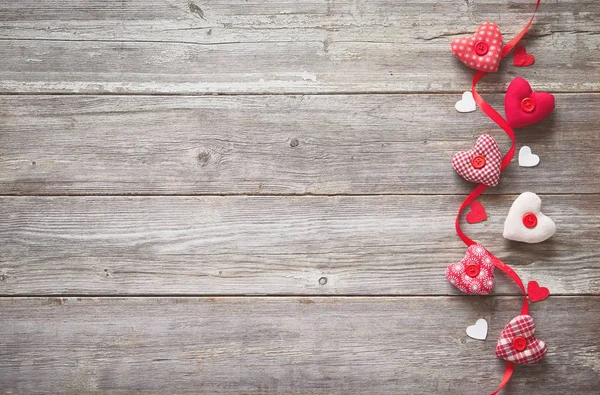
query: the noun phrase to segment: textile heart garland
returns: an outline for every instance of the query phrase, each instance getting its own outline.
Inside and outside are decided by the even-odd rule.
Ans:
[[[544,358],[547,352],[547,347],[545,343],[539,340],[534,336],[535,328],[535,322],[530,315],[519,315],[511,320],[506,326],[500,335],[495,351],[496,356],[508,361],[519,364],[527,364],[534,363]]]
[[[448,266],[446,270],[446,279],[453,285],[460,290],[468,294],[473,294],[484,295],[488,294],[493,290],[495,281],[494,278],[494,266],[492,258],[485,248],[479,245],[475,244],[468,247],[467,251],[462,261]]]
[[[534,92],[528,82],[521,77],[516,77],[509,85],[505,97],[504,103],[505,105],[506,119],[510,126],[514,128],[520,128],[537,123],[549,115],[553,110],[555,106],[555,99],[552,94],[545,92]]]
[[[500,63],[502,48],[502,36],[497,24],[486,22],[479,27],[474,35],[470,37],[458,38],[452,41],[451,48],[454,55],[462,62],[469,67],[478,70],[488,72],[496,72]]]
[[[542,242],[553,236],[556,231],[556,225],[550,218],[541,212],[541,199],[535,193],[529,192],[524,192],[516,198],[510,209],[505,222],[504,227],[503,235],[506,239],[528,243],[537,243]]]
[[[502,156],[495,140],[490,135],[482,135],[477,140],[472,150],[456,153],[452,159],[453,166],[456,172],[466,180],[471,182],[480,183],[490,186],[496,186],[499,180],[501,169]]]

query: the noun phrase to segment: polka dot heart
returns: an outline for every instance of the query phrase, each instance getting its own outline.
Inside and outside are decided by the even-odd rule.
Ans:
[[[468,67],[485,72],[493,72],[497,71],[501,58],[502,44],[503,46],[501,32],[496,24],[485,22],[478,28],[476,33],[472,37],[464,38],[459,38],[452,41],[451,46],[453,54]]]

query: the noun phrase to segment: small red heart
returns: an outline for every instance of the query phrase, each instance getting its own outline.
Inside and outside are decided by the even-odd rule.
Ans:
[[[526,48],[523,46],[516,46],[514,50],[513,64],[518,67],[526,67],[534,64],[535,60],[534,56],[526,52]]]
[[[478,201],[474,201],[470,206],[470,212],[467,213],[466,218],[467,223],[472,224],[478,223],[483,221],[487,219],[487,214],[482,204]]]
[[[464,37],[453,40],[451,44],[451,50],[456,57],[467,66],[474,69],[486,72],[496,72],[501,58],[502,44],[502,35],[497,25],[487,22],[479,26],[479,27],[474,35],[470,37]]]
[[[534,124],[542,120],[552,112],[555,106],[555,99],[552,94],[545,92],[533,92],[529,83],[521,77],[516,77],[510,84],[506,93],[504,102],[507,122],[514,128],[520,128]]]
[[[545,287],[540,287],[537,281],[530,281],[527,286],[527,291],[529,298],[529,300],[533,303],[543,300],[549,296],[549,289]]]

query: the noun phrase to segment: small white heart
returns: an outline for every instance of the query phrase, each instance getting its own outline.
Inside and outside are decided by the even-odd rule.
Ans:
[[[462,98],[461,100],[457,101],[455,105],[455,109],[459,112],[464,113],[476,111],[477,106],[476,105],[472,92],[468,91],[467,91],[463,93]]]
[[[467,327],[466,332],[468,336],[474,339],[479,340],[485,340],[487,337],[488,328],[488,324],[486,320],[480,317],[475,324]]]
[[[520,167],[534,167],[538,165],[540,161],[539,156],[532,153],[530,146],[523,146],[519,151],[518,162]]]

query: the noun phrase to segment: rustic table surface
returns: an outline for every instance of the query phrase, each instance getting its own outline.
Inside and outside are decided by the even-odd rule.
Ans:
[[[318,393],[487,394],[497,386],[505,364],[493,355],[497,334],[520,309],[519,290],[500,272],[493,297],[473,297],[460,294],[443,278],[446,265],[461,258],[466,249],[453,230],[454,212],[473,186],[454,174],[449,159],[484,133],[493,134],[505,152],[510,140],[482,113],[459,114],[453,107],[474,74],[450,55],[449,42],[487,20],[498,23],[507,39],[520,30],[533,12],[533,0],[24,0],[0,2],[0,391],[8,393]],[[524,45],[537,58],[534,67],[516,68],[509,59],[480,85],[489,103],[502,109],[503,91],[516,74],[527,78],[535,89],[556,93],[557,109],[546,121],[518,132],[519,145],[530,145],[541,158],[539,167],[525,169],[512,162],[500,184],[482,198],[490,219],[464,229],[513,266],[525,281],[534,278],[552,291],[551,299],[532,305],[539,336],[550,346],[547,358],[538,364],[518,368],[506,394],[591,394],[600,392],[600,5],[597,0],[545,0]],[[506,241],[501,237],[503,220],[515,196],[527,190],[539,193],[559,232],[549,241],[532,246]],[[465,327],[484,317],[491,325],[487,342],[466,338]]]

